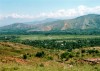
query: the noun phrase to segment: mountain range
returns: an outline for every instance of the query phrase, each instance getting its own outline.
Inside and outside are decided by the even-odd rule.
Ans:
[[[66,31],[70,29],[78,29],[85,30],[90,29],[88,30],[92,29],[96,30],[94,29],[98,30],[96,29],[100,30],[100,15],[96,14],[89,14],[87,15],[79,16],[79,17],[72,19],[66,19],[68,20],[64,19],[66,20],[55,19],[51,19],[51,18],[40,21],[32,22],[20,23],[16,23],[9,25],[5,25],[7,26],[0,27],[0,32],[9,32],[14,31],[12,32],[19,31],[33,32],[36,31]]]

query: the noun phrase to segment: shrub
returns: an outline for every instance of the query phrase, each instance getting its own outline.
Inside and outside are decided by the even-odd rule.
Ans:
[[[64,59],[68,60],[70,58],[74,57],[74,54],[71,52],[67,52],[63,53],[60,55],[61,59]]]
[[[73,53],[69,53],[68,58],[70,58],[74,57],[74,54]]]
[[[96,53],[96,54],[100,52],[97,50],[92,50],[94,49],[90,50],[87,50],[87,53],[91,54]]]
[[[38,66],[43,67],[44,67],[44,64],[42,63]]]
[[[63,59],[68,60],[69,58],[69,52],[65,52],[60,55],[61,59]]]
[[[27,55],[25,53],[23,56],[23,59],[27,59]]]
[[[87,51],[84,49],[82,49],[81,52],[84,53]]]
[[[47,59],[49,60],[53,60],[53,57],[49,56],[48,57]]]
[[[44,57],[45,53],[43,51],[41,52],[37,52],[35,56],[38,57]]]

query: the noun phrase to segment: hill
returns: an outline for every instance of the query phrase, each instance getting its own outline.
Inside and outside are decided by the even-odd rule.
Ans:
[[[100,15],[92,14],[88,14],[90,15],[86,15],[78,17],[73,19],[65,20],[60,20],[48,23],[41,24],[41,26],[38,26],[38,30],[39,29],[43,31],[49,31],[53,30],[57,31],[58,30],[62,30],[75,29],[100,29]]]
[[[86,30],[85,33],[88,29],[90,33],[91,31],[94,32],[98,32],[100,29],[100,15],[94,14],[89,14],[87,15],[81,16],[73,19],[63,20],[48,19],[42,21],[34,22],[32,23],[31,21],[29,25],[29,23],[16,23],[9,25],[1,27],[0,28],[0,32],[9,32],[7,33],[12,32],[17,32],[15,31],[19,32],[23,32],[21,31],[28,33],[26,32],[30,33],[28,32],[35,32],[33,31],[37,32],[36,31],[38,32],[40,31],[45,32],[43,31],[47,32],[49,31],[49,32],[53,31],[51,32],[58,31],[56,32],[63,31],[67,31],[72,30],[69,32],[77,32],[78,30],[78,33],[80,29],[82,31]]]

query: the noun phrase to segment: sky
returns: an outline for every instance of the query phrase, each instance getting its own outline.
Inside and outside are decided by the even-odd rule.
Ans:
[[[23,19],[21,20],[25,21],[23,20],[28,21],[39,19],[48,18],[71,18],[86,14],[92,14],[90,13],[94,14],[92,13],[96,14],[100,14],[100,0],[0,0],[0,20],[4,20],[6,18]]]

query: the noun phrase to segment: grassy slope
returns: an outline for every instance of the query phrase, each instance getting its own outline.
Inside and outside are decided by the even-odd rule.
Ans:
[[[4,42],[0,42],[0,71],[30,71],[28,70],[33,71],[100,71],[100,64],[93,65],[86,63],[81,63],[79,60],[78,63],[76,62],[79,58],[78,56],[76,59],[76,57],[64,62],[58,62],[61,60],[58,58],[58,54],[59,55],[67,50],[63,51],[65,50],[53,50],[49,49],[37,48],[25,45],[20,44],[18,43]],[[46,54],[43,58],[39,58],[35,57],[35,54],[40,51],[44,51]],[[28,58],[27,59],[23,59],[23,54],[28,54]],[[52,59],[54,60],[49,60],[48,58],[49,56],[54,58]],[[78,48],[77,50],[73,50],[74,52],[78,50],[79,52]],[[90,57],[92,56],[88,56],[85,58]],[[100,50],[99,48],[98,50]]]

